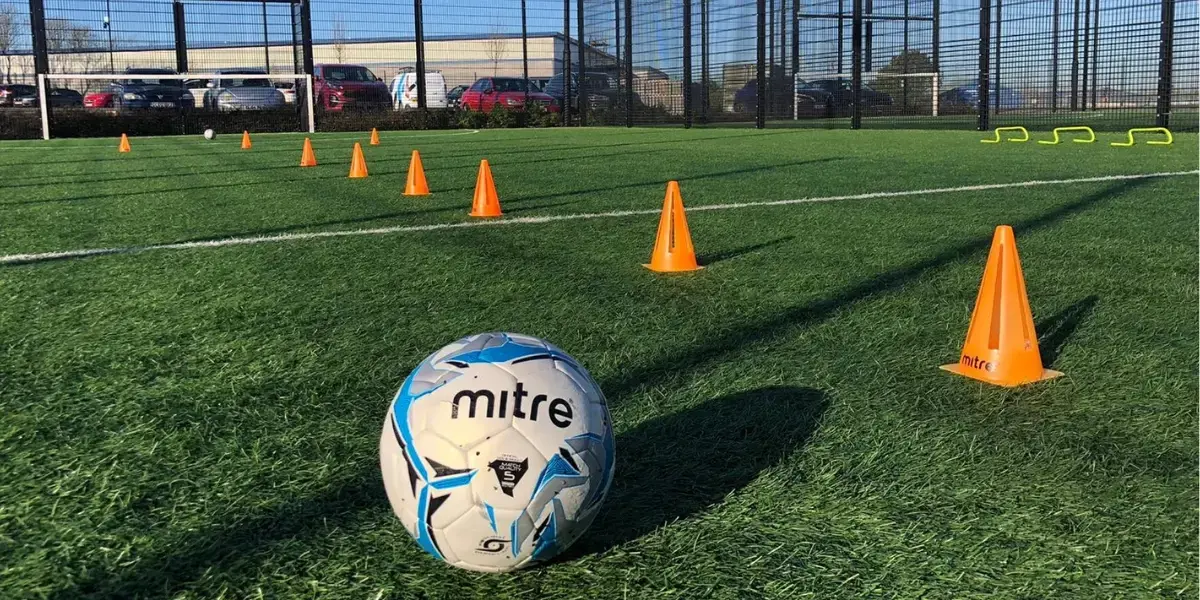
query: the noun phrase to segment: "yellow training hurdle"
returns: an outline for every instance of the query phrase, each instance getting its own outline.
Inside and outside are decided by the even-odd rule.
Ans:
[[[1008,131],[1020,132],[1023,136],[1022,138],[1011,137],[1006,140],[1010,142],[1027,142],[1030,138],[1029,134],[1026,128],[1019,126],[1015,126],[1011,127],[999,127],[994,130],[995,139],[989,140],[981,140],[981,143],[999,143],[1001,140],[1001,132]]]
[[[1096,135],[1092,128],[1085,126],[1072,126],[1068,127],[1058,127],[1053,130],[1053,140],[1039,140],[1038,144],[1055,145],[1060,143],[1060,132],[1082,131],[1088,134],[1088,139],[1072,139],[1076,143],[1094,143],[1096,140]]]
[[[1166,135],[1165,141],[1152,140],[1145,142],[1149,145],[1171,145],[1173,142],[1173,136],[1167,128],[1155,127],[1153,128],[1138,128],[1130,129],[1127,134],[1128,138],[1126,142],[1111,142],[1109,146],[1120,147],[1130,147],[1135,145],[1134,133],[1161,133]]]

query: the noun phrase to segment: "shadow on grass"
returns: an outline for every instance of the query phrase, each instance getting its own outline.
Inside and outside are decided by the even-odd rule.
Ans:
[[[668,416],[636,428],[618,437],[618,454],[623,462],[618,466],[609,506],[579,552],[599,551],[634,539],[671,519],[694,513],[755,478],[756,473],[807,441],[823,413],[825,401],[819,392],[795,388],[753,391],[704,404],[680,413],[676,421]],[[143,556],[137,563],[119,572],[99,573],[53,594],[51,598],[126,598],[143,595],[174,596],[207,571],[246,562],[248,555],[266,556],[277,540],[318,537],[331,529],[363,519],[362,512],[388,510],[377,467],[372,463],[334,484],[323,494],[288,502],[255,515],[183,535],[170,553]],[[706,342],[661,354],[658,359],[600,382],[608,397],[614,401],[643,390],[665,387],[753,344],[769,343],[827,320],[855,305],[898,290],[939,270],[989,250],[993,232],[988,231],[976,239],[942,251],[922,261],[887,271],[814,301],[788,308],[761,320],[722,324],[713,330],[729,332],[699,337]],[[1052,226],[1103,201],[1146,184],[1146,179],[1120,182],[1012,226],[1019,235]],[[688,473],[675,482],[667,481],[658,459],[673,444],[677,452],[690,452],[713,459],[703,475]],[[739,415],[734,407],[745,403],[780,423],[752,423],[748,415]],[[730,466],[734,456],[716,455],[734,451],[751,453],[748,467]],[[769,403],[786,403],[799,410],[796,417],[774,412]],[[657,498],[645,491],[666,484],[679,495]],[[713,439],[702,428],[708,426],[734,437],[730,440]],[[656,483],[635,490],[631,484],[646,481],[648,477]],[[703,476],[714,477],[719,485],[705,485]],[[709,411],[724,418],[710,420]],[[679,435],[681,439],[662,439],[667,435]],[[717,443],[715,453],[704,446]],[[732,467],[732,475],[719,472]]]
[[[1056,314],[1043,320],[1035,325],[1035,331],[1039,332],[1041,337],[1038,343],[1043,365],[1048,368],[1055,362],[1066,342],[1084,320],[1088,318],[1093,311],[1098,301],[1097,295],[1091,295],[1078,301]]]
[[[789,235],[769,241],[755,244],[742,246],[712,253],[699,255],[696,260],[702,265],[710,265],[741,256],[752,253],[790,241],[797,236]]]
[[[668,523],[691,516],[721,502],[728,495],[751,483],[762,472],[804,446],[816,431],[828,404],[824,394],[814,389],[794,387],[764,387],[720,397],[678,412],[652,419],[617,437],[616,473],[602,512],[584,537],[567,551],[565,559],[602,551],[635,540]]]

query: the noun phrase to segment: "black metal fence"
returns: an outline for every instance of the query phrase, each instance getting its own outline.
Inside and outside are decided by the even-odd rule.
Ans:
[[[0,138],[41,136],[40,96],[30,101],[29,87],[48,74],[50,130],[54,136],[199,132],[203,130],[306,130],[308,122],[305,75],[313,75],[314,117],[318,130],[367,128],[673,124],[683,126],[986,128],[1012,123],[1040,127],[1080,123],[1108,129],[1155,125],[1197,130],[1200,75],[1200,16],[1196,0],[513,0],[506,2],[429,0],[0,0]],[[144,107],[135,85],[149,77],[71,78],[72,74],[117,74],[157,68],[197,77],[171,85],[189,92],[190,104],[179,96]]]

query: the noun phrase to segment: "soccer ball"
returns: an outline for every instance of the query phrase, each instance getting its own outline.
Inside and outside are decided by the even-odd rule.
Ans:
[[[211,140],[215,138],[215,134],[214,130],[210,129],[206,129],[204,132],[204,136],[206,140]]]
[[[465,337],[433,353],[411,372],[396,395],[385,418],[380,444],[381,468],[387,495],[394,512],[421,548],[433,556],[459,568],[489,572],[511,571],[550,559],[571,545],[589,526],[603,502],[613,475],[615,445],[605,398],[595,381],[579,363],[560,349],[537,338],[509,333],[486,333]]]

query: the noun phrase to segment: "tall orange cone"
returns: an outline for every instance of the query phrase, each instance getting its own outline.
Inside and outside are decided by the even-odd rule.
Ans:
[[[241,143],[241,150],[248,150],[252,148],[252,144],[250,136],[248,131],[244,131],[243,136]]]
[[[498,197],[488,161],[484,158],[480,165],[474,195],[472,209],[468,216],[477,217],[498,217],[502,215]]]
[[[310,138],[306,137],[303,145],[302,156],[300,163],[300,167],[314,167],[318,164],[312,147]]]
[[[668,182],[655,245],[650,264],[642,265],[653,271],[663,273],[695,271],[704,267],[698,266],[685,215],[680,190],[677,181]]]
[[[959,363],[941,366],[944,370],[984,382],[1007,387],[1012,387],[1060,376],[1064,373],[1043,368],[1012,227],[998,226],[995,231],[980,290],[976,302]]]
[[[367,165],[361,148],[361,144],[357,142],[354,145],[350,170],[348,178],[366,178],[368,175]]]
[[[127,153],[131,152],[131,146],[127,135],[123,133],[121,137],[118,149],[119,153]]]
[[[407,175],[407,180],[405,190],[403,194],[407,196],[421,196],[430,194],[419,153],[417,150],[413,150]]]
[[[370,141],[370,145],[375,146],[380,145],[380,141],[378,132],[376,128],[373,128],[371,132]]]

